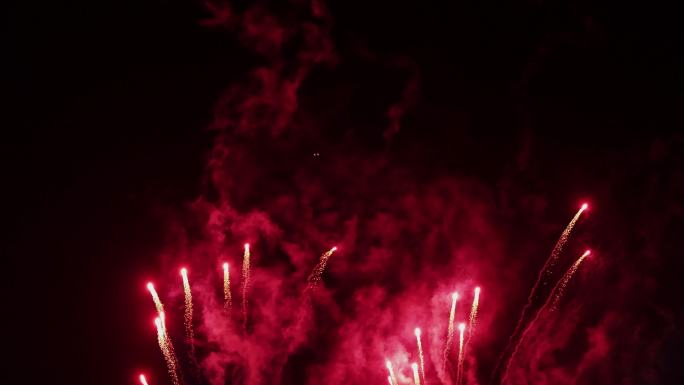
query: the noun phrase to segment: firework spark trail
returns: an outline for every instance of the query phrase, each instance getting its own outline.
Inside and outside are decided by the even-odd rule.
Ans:
[[[541,315],[544,314],[547,309],[552,310],[557,306],[558,302],[562,296],[564,290],[570,280],[584,259],[591,254],[591,250],[586,250],[568,269],[563,276],[554,287],[551,294],[532,320],[528,324],[523,332],[504,369],[502,384],[506,381],[511,364],[517,353],[521,344],[537,322]]]
[[[184,319],[186,335],[187,342],[190,347],[191,354],[194,354],[194,349],[193,314],[193,309],[191,288],[190,287],[186,268],[181,268],[181,274],[183,283],[184,295],[184,302],[185,308],[184,315]]]
[[[591,254],[591,250],[586,250],[573,264],[566,272],[560,281],[555,286],[551,293],[552,302],[548,305],[551,311],[552,310],[556,309],[561,298],[568,283],[586,257],[587,257]]]
[[[224,278],[223,282],[224,300],[224,307],[226,310],[230,310],[232,306],[232,300],[230,288],[230,281],[229,264],[224,262],[223,266]]]
[[[148,385],[146,378],[144,374],[140,374],[139,377],[139,379],[142,385]]]
[[[336,247],[332,247],[332,248],[321,255],[318,264],[314,268],[312,272],[308,278],[308,288],[314,288],[320,283],[323,272],[325,268],[330,257],[337,249]]]
[[[250,275],[250,246],[247,242],[244,246],[244,251],[242,269],[242,303],[243,323],[243,327],[246,332],[247,327],[248,317],[247,313],[248,299],[247,295],[248,291]]]
[[[458,327],[460,335],[459,338],[459,350],[457,367],[457,371],[456,384],[460,385],[462,374],[463,369],[464,353],[464,337],[465,323],[460,323]]]
[[[477,322],[477,316],[479,304],[479,298],[481,290],[479,286],[474,289],[474,296],[471,308],[469,319],[469,330],[468,341],[472,336],[472,334]]]
[[[388,370],[390,382],[391,385],[398,385],[398,381],[393,369],[391,362],[388,360],[386,360],[386,366]]]
[[[395,384],[394,384],[390,376],[387,377],[389,385],[397,385]]]
[[[169,341],[164,324],[161,317],[155,318],[155,324],[157,328],[157,332],[158,342],[163,355],[167,365],[167,369],[171,378],[172,383],[175,385],[179,385],[179,378],[178,378],[176,361],[169,344]]]
[[[447,337],[444,353],[443,366],[444,370],[447,367],[449,354],[453,343],[454,331],[454,326],[455,314],[458,297],[458,293],[454,292],[452,295],[452,301],[449,315],[449,319]]]
[[[500,357],[495,369],[493,380],[495,379],[503,362],[506,358],[506,356],[512,349],[515,350],[514,344],[517,344],[526,319],[530,316],[528,314],[533,304],[534,300],[537,298],[542,286],[546,286],[546,282],[553,272],[552,268],[556,265],[561,252],[569,237],[576,223],[579,219],[582,213],[588,208],[588,204],[584,203],[571,220],[561,234],[555,245],[549,257],[538,274],[538,277],[530,292],[527,302],[523,309],[513,332],[509,338],[509,340]],[[505,366],[508,366],[509,356]]]
[[[147,285],[147,288],[150,292],[157,311],[160,315],[164,313],[164,309],[159,297],[155,289],[153,284],[150,281]]]
[[[416,363],[412,363],[411,366],[413,373],[414,381],[415,385],[421,385],[420,377],[418,371],[418,366]]]
[[[422,380],[424,384],[427,384],[425,377],[424,357],[421,340],[421,329],[419,328],[415,328],[415,334],[417,342],[417,345],[419,353],[420,367],[420,372]]]

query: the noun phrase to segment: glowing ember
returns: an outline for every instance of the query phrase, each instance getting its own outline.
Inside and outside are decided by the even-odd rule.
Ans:
[[[163,306],[157,293],[152,283],[150,281],[147,285],[147,288],[150,292],[154,303],[158,313],[161,314],[164,312]]]
[[[193,327],[193,309],[191,288],[190,287],[186,268],[181,268],[181,274],[183,283],[184,295],[184,303],[185,307],[184,316],[184,321],[187,341],[190,347],[191,353],[194,351],[194,346],[193,342],[194,338]]]
[[[232,299],[230,287],[230,279],[229,264],[224,262],[223,267],[223,274],[224,272],[223,281],[224,303],[224,308],[229,311],[232,306]]]
[[[418,371],[418,366],[416,363],[412,363],[411,366],[413,372],[413,376],[415,385],[419,385],[421,384],[420,377]]]
[[[140,374],[139,377],[139,379],[142,385],[148,385],[146,378],[144,374]]]
[[[308,279],[309,288],[313,288],[319,284],[324,270],[330,257],[337,249],[336,247],[332,247],[332,248],[321,255],[318,264],[314,268]]]
[[[244,251],[242,269],[242,303],[243,323],[243,327],[246,331],[248,319],[248,293],[250,274],[250,246],[248,242],[244,246]]]

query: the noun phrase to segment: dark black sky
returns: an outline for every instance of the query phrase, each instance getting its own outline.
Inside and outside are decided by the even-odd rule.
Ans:
[[[2,91],[6,94],[2,124],[3,212],[2,260],[11,268],[3,303],[4,357],[9,367],[0,371],[1,384],[128,384],[140,367],[162,367],[153,338],[148,338],[149,320],[136,319],[137,309],[150,305],[140,284],[159,264],[153,255],[162,243],[163,208],[182,205],[200,192],[206,155],[213,138],[206,129],[221,91],[260,61],[227,32],[208,29],[199,23],[207,15],[199,2],[150,0],[132,1],[26,1],[4,6]],[[675,9],[652,3],[635,6],[622,2],[458,2],[446,7],[415,2],[381,1],[342,1],[330,5],[334,39],[342,61],[335,69],[314,71],[301,90],[302,102],[319,107],[320,115],[333,114],[340,99],[349,111],[329,129],[334,133],[350,130],[371,150],[382,149],[386,106],[396,101],[412,71],[385,64],[394,60],[409,60],[420,72],[420,95],[390,150],[399,162],[431,170],[445,170],[495,184],[510,170],[521,170],[518,185],[553,202],[574,202],[600,183],[597,199],[615,199],[613,210],[654,209],[655,220],[669,212],[675,218],[658,241],[663,256],[653,274],[662,285],[660,304],[680,320],[681,260],[682,190],[684,28]],[[684,380],[675,368],[683,362],[680,331],[662,351],[661,384],[676,384]],[[365,60],[361,52],[370,52],[383,59]]]

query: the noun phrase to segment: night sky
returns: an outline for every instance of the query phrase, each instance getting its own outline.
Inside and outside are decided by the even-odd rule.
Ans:
[[[577,384],[682,384],[683,345],[682,322],[684,203],[684,113],[684,34],[680,14],[665,4],[631,5],[625,2],[452,2],[450,6],[391,1],[341,1],[313,7],[305,0],[286,2],[230,2],[230,12],[221,1],[87,1],[9,3],[3,17],[3,107],[2,193],[4,228],[0,252],[10,273],[3,278],[4,384],[136,384],[139,372],[150,374],[150,384],[169,384],[152,322],[155,313],[144,283],[153,279],[179,315],[179,266],[196,266],[197,280],[216,271],[220,252],[233,255],[237,274],[242,242],[255,242],[255,302],[269,282],[308,273],[322,251],[340,242],[340,257],[331,259],[314,311],[318,327],[287,361],[281,377],[254,384],[387,384],[383,356],[369,354],[366,367],[337,374],[338,353],[351,351],[336,336],[357,337],[358,313],[377,294],[379,303],[411,309],[420,301],[409,293],[433,294],[453,271],[454,282],[482,283],[482,337],[473,351],[478,363],[470,383],[487,384],[539,271],[566,223],[585,199],[592,206],[567,248],[566,265],[586,246],[598,251],[598,262],[582,272],[566,294],[567,326],[540,331],[535,340],[546,341],[556,334],[578,342],[587,330],[605,338],[605,352],[591,351],[580,341],[569,347],[526,347],[530,358],[554,348],[559,357],[546,368],[580,372]],[[227,216],[220,248],[206,225],[212,213]],[[539,378],[516,383],[573,383]],[[187,375],[187,385],[210,383]],[[252,327],[258,331],[257,304]],[[247,214],[266,213],[264,221]],[[402,344],[412,348],[410,335]]]

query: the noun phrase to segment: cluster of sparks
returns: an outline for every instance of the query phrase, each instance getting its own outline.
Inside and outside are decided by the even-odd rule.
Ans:
[[[502,357],[499,364],[503,364],[503,383],[506,380],[509,366],[516,354],[518,346],[544,312],[555,310],[569,282],[581,264],[591,253],[588,249],[572,264],[550,292],[543,306],[535,312],[531,322],[524,323],[525,318],[531,310],[532,304],[548,281],[573,228],[583,212],[588,208],[587,204],[583,204],[562,233],[539,274],[506,349],[511,349],[512,353]],[[451,304],[448,315],[448,321],[442,367],[444,371],[455,366],[455,381],[450,385],[461,385],[464,381],[463,377],[464,363],[470,341],[476,328],[481,289],[478,285],[473,291],[471,308],[466,322],[456,323],[457,305],[459,298],[459,292],[451,292]],[[180,385],[179,363],[166,327],[164,307],[151,281],[147,285],[158,315],[155,319],[158,343],[166,364],[170,379],[173,385]],[[181,272],[184,297],[184,316],[186,339],[192,355],[193,353],[193,312],[192,295],[187,269],[182,267]],[[418,360],[410,364],[414,385],[427,385],[421,329],[417,326],[414,330]],[[246,243],[244,248],[241,283],[243,325],[246,331],[248,319],[248,298],[250,274],[250,245]],[[328,260],[337,249],[333,247],[321,255],[319,261],[308,278],[307,289],[312,289],[319,285]],[[232,305],[229,264],[223,262],[223,296],[225,310],[230,312]],[[392,361],[386,358],[387,380],[390,385],[398,385],[407,384],[406,380],[400,381]],[[456,327],[459,332],[458,352],[455,364],[451,362]],[[142,385],[148,385],[145,375],[140,373],[139,380]]]

